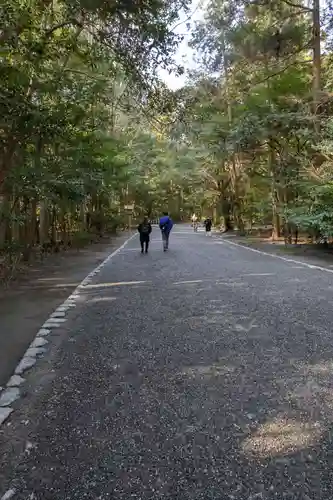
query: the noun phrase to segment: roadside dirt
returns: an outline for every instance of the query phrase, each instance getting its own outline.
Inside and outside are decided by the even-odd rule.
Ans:
[[[223,239],[234,241],[240,244],[269,253],[288,257],[303,261],[307,263],[333,269],[333,249],[332,245],[327,246],[319,244],[309,244],[304,241],[296,245],[294,244],[285,244],[283,240],[272,242],[268,237],[257,235],[259,236],[240,236],[235,233],[226,233],[222,235]]]
[[[129,236],[128,231],[116,236],[105,239],[79,250],[73,250],[49,256],[41,263],[36,263],[19,275],[16,280],[0,288],[0,387],[5,385],[26,350],[45,321],[50,315],[72,292],[88,273],[100,264],[110,253],[124,242]]]

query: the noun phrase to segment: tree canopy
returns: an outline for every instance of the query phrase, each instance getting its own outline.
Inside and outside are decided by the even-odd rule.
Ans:
[[[193,209],[203,216],[210,215],[227,230],[237,228],[242,231],[256,223],[273,225],[273,238],[283,233],[289,237],[294,227],[317,238],[331,238],[333,231],[333,199],[332,42],[331,3],[320,9],[318,0],[309,5],[300,0],[208,0],[203,17],[192,30],[191,46],[196,51],[197,69],[189,73],[186,86],[172,92],[158,77],[158,67],[180,74],[184,71],[172,59],[181,38],[173,32],[181,11],[189,12],[190,0],[165,0],[97,2],[88,0],[73,1],[5,0],[1,13],[0,92],[0,248],[6,252],[16,247],[28,257],[34,248],[72,244],[75,238],[89,239],[93,233],[101,234],[124,222],[124,207],[134,204],[134,215],[147,214],[154,218],[162,209],[168,209],[176,220],[188,216]]]
[[[331,29],[330,22],[331,4],[320,11],[319,1],[313,0],[311,7],[300,0],[258,0],[252,1],[212,0],[207,3],[203,19],[197,23],[190,44],[198,52],[199,68],[190,75],[189,86],[178,93],[179,103],[177,117],[178,133],[186,137],[201,159],[197,167],[201,172],[201,180],[206,186],[203,202],[213,210],[216,218],[222,217],[225,228],[237,227],[241,231],[255,223],[273,225],[273,237],[278,237],[282,232],[289,237],[292,229],[296,227],[317,237],[332,237],[333,223],[330,197],[332,182],[331,151],[332,111]],[[322,54],[321,46],[326,46]]]

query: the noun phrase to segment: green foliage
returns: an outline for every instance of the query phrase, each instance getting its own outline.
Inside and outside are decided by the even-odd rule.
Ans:
[[[164,174],[173,158],[164,154],[165,142],[157,140],[152,136],[152,125],[144,112],[150,109],[154,112],[161,106],[162,98],[156,78],[156,69],[159,64],[180,71],[172,62],[172,56],[180,38],[171,31],[181,9],[187,10],[188,0],[130,2],[119,0],[109,3],[86,0],[78,1],[40,2],[36,0],[6,0],[1,10],[0,89],[0,247],[31,247],[51,241],[72,239],[74,233],[82,235],[88,231],[102,232],[123,223],[122,208],[126,203],[136,201],[140,211],[147,210],[156,200],[158,190],[162,194],[171,178]]]
[[[178,104],[173,135],[188,143],[196,160],[195,170],[201,179],[201,185],[192,181],[196,197],[205,205],[211,202],[211,209],[224,217],[226,228],[234,223],[240,230],[255,223],[262,224],[273,222],[275,236],[282,229],[297,225],[301,230],[330,237],[333,231],[332,166],[333,136],[331,98],[325,91],[321,93],[319,107],[313,115],[312,92],[313,68],[309,56],[313,41],[311,19],[308,8],[303,8],[302,3],[277,0],[270,2],[254,2],[226,0],[210,0],[206,5],[203,20],[197,23],[191,44],[201,58],[201,72],[193,73],[190,84],[177,93]],[[330,66],[331,53],[327,53],[322,58],[322,87],[330,88],[332,81]],[[330,32],[326,32],[326,37],[330,38]]]
[[[333,222],[332,169],[333,133],[331,96],[326,90],[332,87],[331,54],[323,55],[322,88],[319,105],[315,116],[312,100],[312,63],[309,57],[313,27],[307,10],[283,0],[261,2],[210,0],[206,5],[204,18],[196,25],[191,44],[196,49],[201,65],[183,89],[173,92],[156,79],[156,67],[162,66],[179,73],[183,70],[172,62],[172,55],[179,39],[172,30],[181,8],[187,11],[189,0],[130,2],[119,0],[109,3],[87,0],[53,3],[22,0],[6,0],[1,12],[0,87],[0,193],[1,197],[0,246],[18,242],[28,247],[56,238],[64,241],[73,235],[113,230],[124,222],[124,206],[134,203],[136,217],[146,213],[156,217],[161,210],[169,210],[176,220],[194,211],[223,220],[226,228],[265,224],[272,220],[275,228],[295,225],[314,234],[332,235]],[[330,31],[325,34],[330,44]]]

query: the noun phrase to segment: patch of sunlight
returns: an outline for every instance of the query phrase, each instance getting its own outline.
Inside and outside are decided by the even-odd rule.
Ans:
[[[270,276],[276,276],[276,273],[247,273],[249,274],[244,274],[244,277],[253,277]]]
[[[98,302],[109,302],[117,300],[117,298],[115,297],[96,297],[91,299],[90,300],[89,298],[88,303],[93,302],[93,303]]]
[[[218,315],[218,314],[214,316],[202,316],[202,318],[206,323],[211,324],[220,324],[224,321],[224,317],[221,317],[221,315]]]
[[[188,280],[186,281],[181,281],[175,282],[172,284],[176,285],[187,284],[193,284],[200,283],[204,280]]]
[[[214,283],[217,285],[222,285],[234,288],[241,287],[248,287],[248,283],[244,282],[238,282],[234,280],[224,281],[226,280],[218,280]]]
[[[315,444],[320,438],[323,431],[319,422],[305,423],[282,417],[262,424],[254,435],[247,438],[243,443],[242,447],[244,452],[250,454],[254,454],[260,457],[264,458],[275,455],[288,454]]]
[[[80,284],[78,283],[62,283],[58,284],[54,284],[53,287],[55,288],[72,287],[76,287]]]
[[[307,365],[303,368],[306,373],[319,374],[332,374],[333,372],[333,362],[331,361],[323,361],[323,362],[312,365]]]
[[[324,375],[333,375],[333,361],[331,360],[323,361],[315,364],[311,364],[305,363],[296,359],[290,358],[289,363],[291,365],[298,370],[300,376],[300,380],[304,380],[304,377],[310,377]],[[317,332],[318,330],[320,334],[320,329],[317,328]],[[302,323],[297,323],[302,326]]]
[[[106,283],[102,283],[86,285],[84,288],[85,289],[89,289],[105,287],[110,287],[125,286],[129,286],[147,283],[147,281],[131,281],[127,282],[120,282]]]

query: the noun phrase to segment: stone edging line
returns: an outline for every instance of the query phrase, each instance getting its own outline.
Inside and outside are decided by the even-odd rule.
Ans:
[[[117,255],[129,242],[136,234],[134,233],[119,247],[113,252],[100,264],[84,278],[82,282],[78,285],[70,296],[59,306],[55,310],[44,323],[17,366],[14,373],[4,388],[0,388],[0,427],[14,410],[11,405],[15,401],[19,399],[20,395],[20,385],[26,381],[22,376],[24,373],[36,364],[38,358],[42,356],[46,352],[48,341],[46,337],[50,334],[52,329],[61,327],[67,321],[66,316],[67,312],[76,307],[77,301],[80,297],[80,293],[115,255]]]

